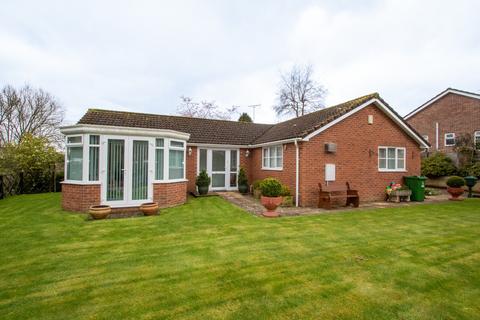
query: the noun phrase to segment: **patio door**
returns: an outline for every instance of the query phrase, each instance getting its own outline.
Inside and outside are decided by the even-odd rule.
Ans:
[[[237,189],[238,162],[239,162],[238,156],[239,154],[238,150],[234,149],[200,149],[199,154],[199,159],[198,172],[205,169],[211,178],[211,190],[233,190]]]
[[[134,137],[123,138],[113,137],[105,137],[104,145],[106,145],[106,152],[104,152],[104,167],[102,171],[104,175],[102,186],[102,202],[114,206],[134,206],[152,200],[153,164],[153,140],[148,138]]]

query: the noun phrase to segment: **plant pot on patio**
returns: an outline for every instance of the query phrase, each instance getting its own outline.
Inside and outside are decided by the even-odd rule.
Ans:
[[[103,219],[107,218],[108,216],[111,212],[111,207],[107,205],[94,205],[96,206],[91,206],[89,209],[89,213],[92,218],[96,220]]]
[[[459,197],[464,193],[463,187],[465,184],[465,180],[462,178],[457,176],[453,176],[448,179],[446,183],[448,187],[447,192],[452,196],[448,199],[451,200],[456,201],[463,200],[463,199]]]
[[[202,170],[198,176],[196,178],[196,184],[198,192],[200,195],[204,195],[208,194],[209,187],[211,180],[206,171],[207,170]]]
[[[280,182],[273,178],[265,178],[260,185],[262,193],[260,200],[262,205],[268,210],[262,214],[266,217],[278,217],[279,214],[276,210],[278,206],[282,203],[283,199],[281,195],[282,190],[282,186]]]
[[[154,202],[148,202],[150,203],[145,203],[140,206],[140,210],[142,211],[144,215],[149,216],[157,214],[159,208],[158,203]]]
[[[248,181],[245,170],[242,166],[242,168],[240,168],[238,176],[238,189],[241,194],[246,194],[249,192],[249,188]]]

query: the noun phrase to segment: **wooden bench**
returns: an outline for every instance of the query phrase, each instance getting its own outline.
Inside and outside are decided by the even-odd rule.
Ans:
[[[338,185],[333,184],[331,185],[327,185],[323,187],[321,183],[319,183],[319,195],[318,208],[332,209],[331,204],[333,199],[341,199],[346,198],[346,207],[352,204],[355,208],[359,206],[359,198],[358,191],[350,189],[350,185],[347,181],[345,185]]]

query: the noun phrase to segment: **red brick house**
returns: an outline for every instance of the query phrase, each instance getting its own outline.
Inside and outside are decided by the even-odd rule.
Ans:
[[[406,121],[432,145],[429,151],[436,152],[452,153],[456,138],[463,135],[469,134],[476,143],[480,143],[480,94],[473,93],[456,89],[448,88],[414,110],[405,116]]]
[[[262,124],[90,109],[76,125],[63,127],[62,131],[66,138],[66,159],[65,180],[63,184],[63,207],[68,210],[83,211],[96,204],[108,204],[114,207],[134,207],[148,201],[157,201],[163,207],[181,204],[186,201],[187,191],[195,191],[195,176],[204,168],[212,178],[211,190],[236,190],[238,169],[242,167],[246,168],[250,182],[270,176],[275,177],[290,187],[298,206],[315,206],[318,199],[318,183],[332,182],[344,184],[347,180],[358,190],[362,201],[383,199],[385,186],[392,181],[400,182],[405,175],[416,175],[420,173],[420,155],[422,148],[428,148],[428,143],[413,129],[377,94],[371,94],[297,118],[276,124]]]

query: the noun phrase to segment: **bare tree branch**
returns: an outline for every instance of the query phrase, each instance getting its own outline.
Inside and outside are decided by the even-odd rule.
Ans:
[[[274,107],[275,112],[279,115],[292,114],[298,117],[319,109],[324,107],[323,101],[327,91],[323,86],[315,82],[313,78],[313,68],[311,65],[301,66],[296,65],[287,73],[282,73],[277,95],[278,103]]]
[[[211,119],[230,120],[234,115],[238,113],[238,106],[233,106],[223,111],[214,101],[208,101],[194,102],[192,98],[184,96],[181,96],[181,102],[177,109],[177,113],[183,116],[189,117],[204,118]]]

